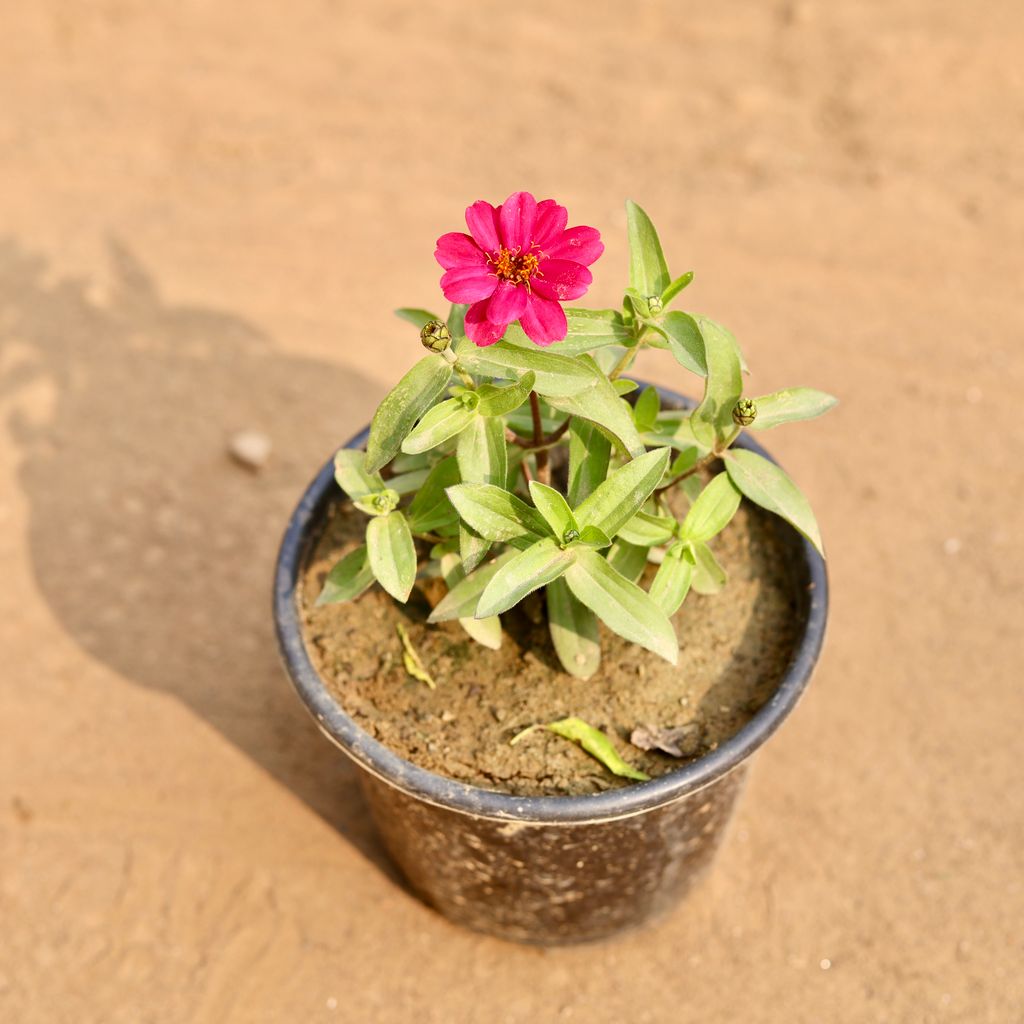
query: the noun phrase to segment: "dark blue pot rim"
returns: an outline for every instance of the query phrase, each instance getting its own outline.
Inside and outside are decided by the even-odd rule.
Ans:
[[[282,660],[299,694],[325,734],[365,770],[390,785],[421,801],[468,815],[524,823],[575,824],[629,817],[672,802],[705,788],[744,762],[771,736],[795,706],[809,682],[823,643],[828,612],[828,582],[824,560],[804,537],[799,538],[809,603],[803,633],[777,690],[742,729],[711,752],[664,776],[594,795],[522,797],[472,786],[430,772],[404,759],[362,730],[331,694],[309,657],[303,637],[296,591],[311,542],[311,533],[338,496],[332,459],[327,462],[304,493],[287,526],[277,559],[273,604],[276,632]],[[671,390],[658,388],[664,405],[687,408],[694,403]],[[771,458],[765,449],[743,433],[736,445]],[[365,447],[368,427],[351,439],[345,447]]]

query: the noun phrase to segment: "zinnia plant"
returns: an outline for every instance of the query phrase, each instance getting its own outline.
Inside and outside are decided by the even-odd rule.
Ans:
[[[319,602],[352,601],[376,581],[397,601],[406,602],[418,577],[441,577],[447,589],[430,616],[433,622],[457,619],[475,641],[495,649],[502,643],[501,615],[542,589],[553,646],[567,673],[586,678],[600,666],[599,623],[674,664],[679,647],[671,619],[692,589],[705,594],[719,590],[727,579],[713,552],[714,539],[729,524],[743,497],[784,518],[821,550],[818,527],[805,497],[776,463],[732,444],[743,430],[763,430],[825,413],[836,400],[811,388],[793,388],[754,398],[743,397],[745,364],[732,334],[704,315],[668,309],[690,283],[691,272],[672,279],[654,226],[640,207],[628,202],[629,280],[621,310],[563,307],[585,294],[604,246],[594,227],[568,227],[566,209],[518,191],[497,207],[479,200],[466,210],[467,231],[444,234],[436,244],[443,294],[453,304],[447,318],[417,308],[397,311],[416,326],[428,351],[386,396],[373,418],[366,451],[342,448],[335,460],[337,482],[367,520],[365,542],[330,571]],[[702,398],[693,408],[663,408],[657,388],[640,388],[626,374],[645,348],[667,349],[699,381]]]

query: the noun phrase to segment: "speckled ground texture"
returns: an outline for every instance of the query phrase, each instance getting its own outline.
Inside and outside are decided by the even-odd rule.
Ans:
[[[1024,10],[1007,0],[976,7],[937,0],[677,4],[391,3],[6,2],[0,60],[0,1020],[28,1024],[290,1024],[295,1021],[640,1023],[1017,1022],[1024,1018],[1024,801],[1021,797],[1022,385],[1024,182],[1020,152]],[[482,938],[447,923],[398,885],[376,842],[352,773],[318,734],[278,669],[269,616],[270,567],[283,523],[300,490],[335,445],[353,433],[417,350],[389,307],[435,301],[434,238],[458,226],[466,202],[523,187],[558,198],[607,237],[590,300],[613,304],[626,266],[622,199],[640,200],[661,228],[673,267],[698,271],[688,304],[732,326],[747,351],[756,392],[803,382],[838,393],[843,405],[817,424],[774,431],[770,445],[815,503],[829,548],[833,596],[830,636],[811,692],[755,762],[732,832],[709,879],[656,928],[604,945],[544,951]],[[258,474],[229,461],[227,439],[242,429],[266,433],[274,450]],[[677,388],[686,375],[661,355],[645,369]]]

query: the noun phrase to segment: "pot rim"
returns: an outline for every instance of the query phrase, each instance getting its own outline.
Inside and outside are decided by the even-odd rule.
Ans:
[[[709,785],[742,764],[774,733],[798,702],[809,681],[823,644],[828,610],[828,582],[824,560],[805,537],[798,537],[806,580],[808,606],[803,631],[790,662],[774,694],[736,734],[709,753],[661,777],[596,794],[565,796],[519,796],[472,786],[431,772],[402,758],[360,728],[330,692],[310,658],[304,642],[296,591],[310,544],[310,531],[336,496],[332,456],[310,484],[288,522],[276,563],[273,608],[279,651],[291,681],[323,732],[362,768],[392,786],[421,801],[469,815],[528,824],[576,824],[629,817],[683,798]],[[694,403],[677,392],[658,387],[663,403],[689,409]],[[743,433],[735,444],[775,461],[762,446]],[[369,432],[366,427],[344,445],[363,448]]]

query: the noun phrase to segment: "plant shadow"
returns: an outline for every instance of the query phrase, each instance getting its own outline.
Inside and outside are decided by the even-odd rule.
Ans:
[[[112,286],[98,299],[96,282],[55,277],[46,260],[13,240],[0,241],[0,403],[21,459],[20,478],[30,507],[30,559],[40,588],[60,623],[86,651],[137,684],[174,695],[317,812],[383,872],[396,877],[373,831],[351,764],[324,741],[292,692],[279,664],[269,611],[274,554],[289,513],[306,483],[330,451],[368,419],[377,387],[352,369],[281,353],[264,333],[242,319],[219,310],[168,303],[141,262],[123,245],[111,242]],[[258,473],[231,461],[226,446],[234,431],[257,429],[271,438],[274,452]]]

